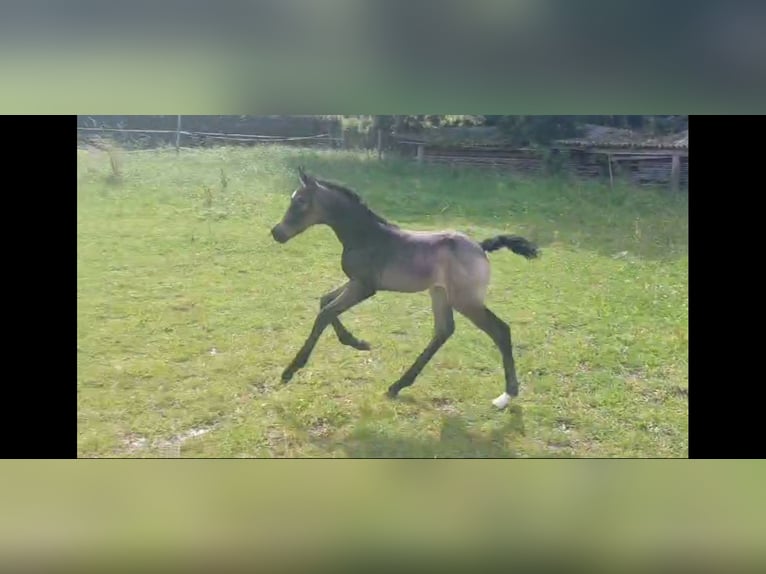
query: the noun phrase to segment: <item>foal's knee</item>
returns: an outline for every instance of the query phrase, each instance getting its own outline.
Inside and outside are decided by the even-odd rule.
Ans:
[[[317,326],[323,328],[332,323],[335,318],[337,318],[338,314],[335,310],[327,309],[325,305],[320,310],[316,318],[315,322]]]

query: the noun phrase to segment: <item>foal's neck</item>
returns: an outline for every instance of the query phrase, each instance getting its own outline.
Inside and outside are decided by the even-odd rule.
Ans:
[[[390,226],[365,206],[344,198],[335,198],[328,212],[328,218],[326,222],[332,229],[345,248],[364,247],[381,239],[387,234]]]

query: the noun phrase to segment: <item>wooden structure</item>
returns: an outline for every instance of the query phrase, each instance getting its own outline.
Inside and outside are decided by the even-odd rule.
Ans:
[[[501,134],[493,128],[476,128],[474,137],[450,138],[450,128],[438,130],[438,133],[403,136],[398,139],[399,148],[406,155],[412,156],[419,162],[437,163],[461,166],[494,167],[525,175],[538,175],[544,173],[554,164],[564,173],[581,178],[608,178],[613,185],[615,178],[625,179],[636,185],[667,185],[675,191],[688,187],[688,132],[662,137],[648,138],[631,131],[597,126],[587,126],[582,138],[556,141],[546,150],[528,147],[520,148],[503,141]],[[463,128],[461,134],[472,133],[469,129]]]
[[[566,151],[570,162],[576,162],[587,156],[599,156],[606,162],[611,183],[616,175],[625,178],[637,185],[646,185],[667,184],[673,192],[677,192],[683,187],[688,189],[688,130],[683,133],[660,137],[646,137],[629,130],[609,128],[601,126],[588,126],[584,137],[558,141],[553,145],[557,150]]]

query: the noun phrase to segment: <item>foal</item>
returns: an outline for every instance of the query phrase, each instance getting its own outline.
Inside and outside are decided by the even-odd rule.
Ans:
[[[320,309],[307,340],[282,375],[282,382],[287,383],[297,370],[305,365],[319,337],[328,325],[332,325],[341,343],[360,350],[369,350],[369,344],[353,336],[338,319],[339,315],[380,291],[409,292],[430,291],[435,328],[432,340],[407,371],[386,391],[389,397],[396,397],[400,390],[411,385],[426,364],[454,332],[453,309],[461,313],[492,338],[502,355],[505,377],[505,392],[491,402],[500,409],[505,408],[511,397],[517,396],[519,385],[514,364],[510,327],[483,305],[490,276],[490,265],[485,253],[506,247],[528,259],[538,257],[537,247],[524,238],[512,235],[502,235],[477,243],[458,231],[418,232],[403,230],[371,211],[356,193],[340,185],[311,177],[299,168],[300,187],[293,192],[290,204],[281,222],[271,230],[272,238],[283,244],[316,223],[329,225],[343,246],[342,268],[350,281],[321,297]]]

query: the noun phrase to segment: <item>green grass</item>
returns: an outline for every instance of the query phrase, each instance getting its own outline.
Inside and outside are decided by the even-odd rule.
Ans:
[[[78,151],[78,452],[80,456],[163,456],[163,445],[175,441],[184,457],[683,457],[688,456],[688,299],[687,200],[660,191],[559,180],[528,180],[486,170],[456,169],[391,160],[382,162],[365,154],[262,147],[125,153],[120,160],[121,178],[112,178],[109,157]],[[322,294],[342,283],[339,242],[327,227],[312,228],[283,246],[273,241],[268,231],[281,218],[297,181],[295,167],[301,162],[309,172],[340,181],[359,191],[373,209],[408,229],[458,228],[480,240],[502,232],[522,234],[541,245],[543,258],[530,262],[506,250],[490,254],[493,275],[486,304],[511,325],[521,389],[519,397],[507,411],[498,411],[489,402],[504,390],[500,356],[488,337],[457,314],[455,333],[409,389],[393,402],[383,394],[427,344],[433,327],[428,294],[381,293],[343,316],[349,331],[373,345],[369,353],[341,346],[328,328],[308,363],[287,386],[278,377],[308,335]]]

